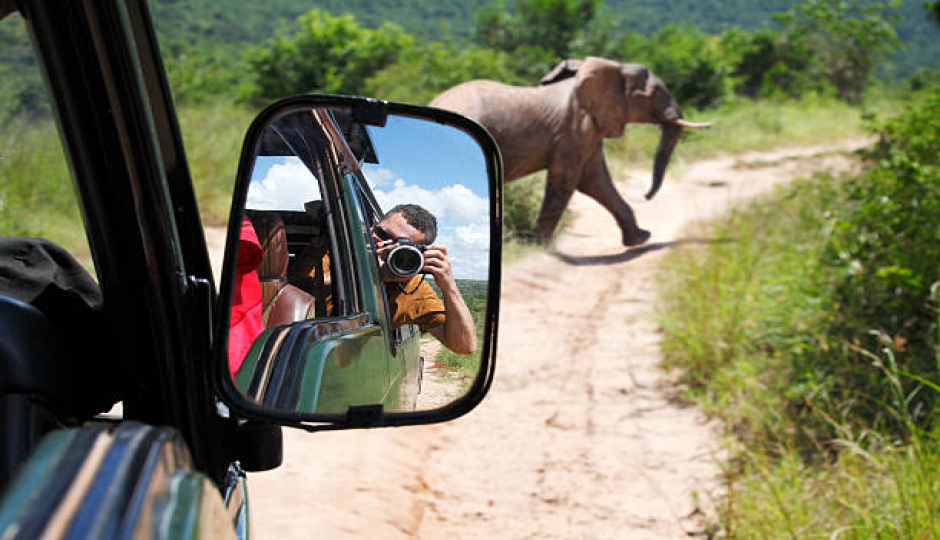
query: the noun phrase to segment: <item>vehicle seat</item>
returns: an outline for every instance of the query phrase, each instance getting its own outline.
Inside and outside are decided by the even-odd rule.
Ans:
[[[253,211],[248,214],[254,226],[264,254],[262,260],[257,269],[258,275],[262,290],[262,320],[267,328],[280,324],[305,320],[314,317],[316,302],[314,296],[290,284],[288,280],[288,270],[290,258],[286,232],[283,220],[276,212]]]
[[[67,356],[57,345],[61,336],[46,316],[32,305],[0,295],[0,488],[3,487],[43,434],[68,422],[68,412],[80,398],[81,386],[76,384],[68,371],[62,369],[63,361]]]
[[[314,296],[316,300],[316,313],[320,316],[333,316],[329,312],[332,302],[327,300],[332,296],[331,263],[325,213],[323,201],[318,200],[305,203],[305,210],[319,233],[311,237],[307,245],[291,264],[289,278],[291,282]]]
[[[0,486],[1,488],[44,433],[55,428],[77,424],[109,408],[120,399],[122,371],[109,347],[100,345],[102,338],[108,340],[100,290],[96,282],[66,250],[46,239],[2,236],[0,240]]]

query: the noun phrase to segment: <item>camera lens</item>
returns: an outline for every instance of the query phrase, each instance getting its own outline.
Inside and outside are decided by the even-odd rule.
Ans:
[[[399,245],[393,249],[388,255],[386,263],[390,271],[395,275],[402,277],[409,277],[419,273],[424,264],[424,259],[423,255],[419,249],[412,245]]]

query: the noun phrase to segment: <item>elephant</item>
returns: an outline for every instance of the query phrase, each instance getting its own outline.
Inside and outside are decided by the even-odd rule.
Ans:
[[[679,106],[662,81],[641,64],[625,64],[598,57],[588,57],[583,60],[566,59],[543,78],[539,87],[522,87],[486,80],[473,80],[453,87],[431,100],[431,106],[461,113],[479,122],[492,134],[501,150],[504,164],[504,178],[507,182],[544,169],[548,171],[544,199],[537,222],[537,233],[544,242],[549,241],[563,212],[575,190],[592,197],[614,216],[622,232],[622,243],[626,246],[637,246],[649,240],[650,232],[639,227],[633,211],[614,186],[603,155],[603,139],[622,137],[627,123],[650,123],[661,125],[661,137],[654,161],[652,184],[646,198],[651,199],[659,189],[672,153],[683,130],[709,127],[711,123],[695,123],[684,121]]]

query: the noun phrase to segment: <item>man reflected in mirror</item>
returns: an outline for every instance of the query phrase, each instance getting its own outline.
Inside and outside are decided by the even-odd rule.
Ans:
[[[458,354],[472,354],[477,348],[477,338],[471,314],[457,286],[446,247],[435,243],[437,235],[436,217],[418,204],[404,204],[393,207],[372,228],[372,238],[375,243],[389,302],[389,309],[393,326],[398,328],[406,324],[416,324],[422,332],[429,332],[444,346]],[[401,277],[391,274],[385,263],[389,252],[396,247],[398,238],[406,238],[413,243],[425,246],[423,254],[424,264],[419,274],[409,277]],[[431,274],[441,292],[441,299],[422,275]]]

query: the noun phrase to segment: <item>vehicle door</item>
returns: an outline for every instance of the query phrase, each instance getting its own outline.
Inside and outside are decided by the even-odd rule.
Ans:
[[[381,279],[375,245],[372,238],[371,230],[381,219],[384,214],[360,168],[345,175],[342,187],[349,207],[349,214],[355,217],[357,230],[362,231],[362,259],[367,267],[360,270],[360,274],[371,276],[371,291],[377,301],[374,307],[376,317],[380,320],[387,337],[390,353],[388,357],[389,365],[389,404],[399,408],[409,409],[415,406],[422,378],[423,362],[420,352],[421,332],[415,324],[409,324],[396,328],[392,323],[386,285]]]

